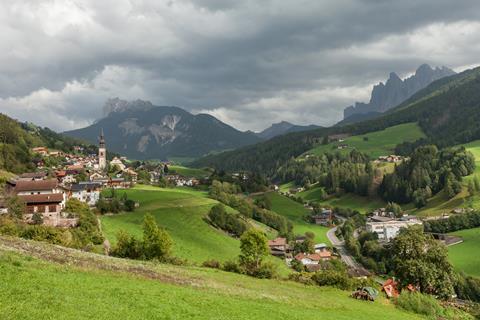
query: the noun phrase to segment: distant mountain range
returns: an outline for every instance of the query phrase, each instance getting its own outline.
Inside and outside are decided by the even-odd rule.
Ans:
[[[273,124],[268,128],[256,134],[256,135],[262,139],[267,140],[277,136],[293,132],[298,132],[317,129],[322,127],[314,125],[303,126],[297,125],[284,121],[277,123]]]
[[[382,113],[398,105],[406,100],[420,90],[426,87],[431,83],[439,79],[449,76],[454,75],[454,71],[446,67],[432,69],[428,64],[422,64],[416,71],[414,75],[404,80],[400,79],[396,73],[392,72],[385,84],[381,83],[375,85],[372,91],[371,98],[369,103],[356,102],[354,106],[347,107],[344,111],[344,120],[359,114],[369,114],[374,117],[376,113]],[[365,121],[370,116],[358,118]],[[345,123],[351,123],[356,121],[349,120]]]
[[[293,134],[289,134],[235,150],[205,157],[194,162],[191,166],[202,167],[212,167],[219,170],[236,171],[250,171],[259,172],[273,178],[279,168],[285,164],[289,159],[297,157],[316,146],[330,136],[339,134],[358,135],[378,131],[401,124],[410,123],[417,123],[426,136],[425,140],[401,144],[404,149],[413,148],[416,144],[427,143],[435,144],[440,147],[453,146],[480,139],[480,129],[478,125],[480,121],[480,67],[466,71],[436,80],[407,99],[397,106],[385,112],[377,114],[371,112],[372,119],[358,119],[358,122],[313,130]]]
[[[151,102],[139,100],[133,101],[127,101],[116,98],[107,101],[104,107],[104,117],[86,128],[65,132],[66,135],[96,143],[99,133],[103,128],[107,144],[107,149],[135,159],[169,159],[174,157],[189,158],[194,158],[214,152],[236,148],[258,142],[262,140],[253,133],[240,131],[224,123],[212,116],[205,114],[194,115],[178,107],[162,106],[155,106]]]

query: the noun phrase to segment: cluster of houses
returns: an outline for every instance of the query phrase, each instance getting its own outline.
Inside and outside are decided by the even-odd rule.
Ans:
[[[314,245],[315,253],[299,253],[293,256],[291,247],[288,243],[287,238],[279,237],[268,241],[268,245],[270,249],[270,253],[274,256],[285,259],[288,264],[294,259],[300,262],[310,271],[317,271],[322,261],[327,261],[333,258],[331,251],[328,248],[326,244],[323,243]],[[295,241],[297,243],[305,241],[306,237],[297,237]]]
[[[422,221],[418,220],[416,217],[412,216],[405,215],[400,218],[396,218],[394,212],[388,212],[385,208],[381,208],[374,211],[370,215],[366,224],[366,231],[371,232],[377,234],[380,241],[388,241],[391,239],[396,237],[400,231],[401,228],[406,228],[415,225],[423,225]]]
[[[91,206],[95,206],[99,199],[101,190],[105,188],[129,188],[137,182],[137,173],[124,164],[125,159],[115,158],[110,161],[110,166],[115,166],[116,170],[113,176],[106,175],[107,164],[105,142],[102,132],[98,155],[82,156],[49,151],[46,147],[33,148],[33,152],[43,156],[52,156],[64,158],[64,164],[48,174],[44,171],[24,173],[6,182],[6,195],[16,195],[25,205],[24,220],[28,223],[34,222],[34,216],[41,217],[43,224],[51,226],[68,227],[77,225],[77,219],[73,214],[64,211],[67,199],[74,198]],[[3,199],[0,203],[0,213],[8,213]]]
[[[382,163],[380,162],[387,163],[398,163],[404,160],[404,157],[397,155],[389,155],[387,156],[380,156],[373,162],[378,163]]]
[[[163,178],[168,181],[169,184],[174,185],[179,187],[183,186],[187,186],[191,187],[199,185],[200,181],[198,179],[191,177],[185,177],[181,175],[174,173],[170,173],[168,167],[169,163],[164,163],[166,164],[161,164],[152,170],[149,171],[150,179],[150,183],[155,184],[159,183],[160,179]],[[143,169],[142,165],[139,169]]]

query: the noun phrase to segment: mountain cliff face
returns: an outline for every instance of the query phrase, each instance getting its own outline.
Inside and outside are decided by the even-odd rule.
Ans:
[[[414,75],[404,80],[400,79],[396,73],[392,72],[385,84],[381,83],[374,86],[369,103],[356,102],[354,106],[347,107],[344,111],[344,120],[356,114],[364,114],[376,112],[384,112],[398,105],[420,90],[424,88],[434,81],[455,74],[454,71],[446,67],[432,69],[429,65],[425,64],[419,67]]]
[[[195,158],[212,152],[232,149],[261,141],[262,140],[252,133],[239,131],[209,115],[203,114],[193,115],[182,109],[176,107],[154,106],[151,102],[141,100],[131,101],[125,101],[117,98],[108,100],[104,107],[104,118],[86,128],[65,132],[66,135],[83,139],[92,142],[96,142],[101,128],[104,132],[108,150],[136,159],[167,159],[175,157]]]
[[[284,121],[277,123],[273,124],[268,128],[256,134],[259,137],[266,140],[273,138],[273,137],[293,132],[297,132],[311,130],[320,128],[319,126],[313,125],[303,126],[297,125]]]

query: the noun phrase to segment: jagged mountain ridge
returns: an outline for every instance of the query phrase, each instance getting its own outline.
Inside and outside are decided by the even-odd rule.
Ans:
[[[104,130],[108,149],[135,159],[168,159],[175,157],[195,158],[213,152],[236,148],[261,141],[255,134],[248,132],[242,132],[220,121],[214,117],[206,114],[194,115],[178,107],[156,106],[150,102],[141,100],[127,101],[116,98],[107,101],[104,107],[104,117],[86,128],[65,132],[65,134],[92,142],[96,142],[100,129]]]
[[[385,84],[381,82],[373,88],[370,101],[369,103],[356,102],[354,106],[347,107],[344,111],[344,120],[352,116],[358,114],[365,114],[377,112],[384,112],[398,105],[420,90],[426,87],[431,83],[442,78],[449,76],[454,75],[454,71],[446,67],[437,67],[433,69],[427,64],[423,64],[416,70],[415,74],[410,77],[403,80],[395,73],[391,72],[388,79]]]
[[[302,126],[300,125],[295,125],[289,122],[285,121],[280,121],[282,122],[272,124],[271,126],[260,132],[256,134],[259,137],[267,140],[277,136],[293,132],[298,132],[317,129],[321,126],[311,125]]]

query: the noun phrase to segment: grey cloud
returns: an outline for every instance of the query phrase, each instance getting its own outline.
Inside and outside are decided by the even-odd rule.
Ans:
[[[454,67],[476,63],[480,49],[471,44],[480,41],[480,4],[477,0],[379,1],[364,0],[238,1],[204,0],[132,1],[124,0],[55,2],[32,1],[0,3],[0,50],[6,54],[0,56],[0,110],[27,120],[33,105],[68,120],[60,123],[52,117],[40,118],[41,124],[61,130],[78,127],[99,117],[102,101],[111,96],[148,99],[158,105],[176,105],[191,110],[209,112],[243,129],[260,129],[275,121],[284,120],[306,124],[310,122],[327,125],[339,120],[343,107],[367,96],[369,86],[386,77],[391,70],[405,76],[423,62]],[[438,48],[429,44],[434,33]]]

